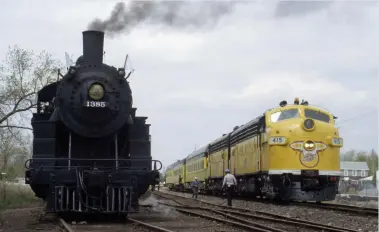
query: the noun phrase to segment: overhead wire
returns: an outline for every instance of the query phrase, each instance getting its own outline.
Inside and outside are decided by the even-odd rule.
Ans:
[[[362,114],[356,116],[351,118],[349,118],[338,123],[336,126],[340,127],[340,125],[345,124],[351,121],[355,120],[360,119],[367,116],[373,114],[371,113],[377,112],[377,109],[373,110],[372,110]]]

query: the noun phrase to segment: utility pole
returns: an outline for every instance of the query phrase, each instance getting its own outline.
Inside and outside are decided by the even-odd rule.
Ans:
[[[372,171],[373,173],[371,174],[375,175],[377,170],[376,170],[375,166],[375,162],[377,162],[375,158],[374,148],[373,150],[372,148],[371,155],[371,159],[372,167]]]

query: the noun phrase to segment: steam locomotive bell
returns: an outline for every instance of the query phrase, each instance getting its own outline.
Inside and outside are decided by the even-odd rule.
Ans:
[[[125,73],[122,69],[117,70],[116,68],[103,64],[103,55],[104,33],[99,31],[83,31],[83,56],[79,57],[75,66],[70,66],[68,73],[61,79],[58,89],[56,99],[57,108],[60,117],[64,124],[74,132],[85,137],[104,137],[113,133],[122,127],[127,121],[132,105],[132,96],[130,86],[124,77]]]

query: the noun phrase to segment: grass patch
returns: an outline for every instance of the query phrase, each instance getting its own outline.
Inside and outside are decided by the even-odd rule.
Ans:
[[[6,183],[2,181],[1,183],[0,181],[0,211],[11,208],[17,208],[38,203],[42,201],[36,197],[34,193],[31,189],[29,185],[19,185],[11,183]]]

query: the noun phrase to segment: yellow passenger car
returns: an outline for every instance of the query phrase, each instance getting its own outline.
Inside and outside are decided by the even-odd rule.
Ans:
[[[185,188],[191,188],[191,182],[194,181],[195,177],[197,177],[198,181],[201,183],[199,187],[201,189],[205,188],[204,187],[204,183],[206,178],[207,170],[207,158],[208,146],[205,146],[197,150],[192,153],[186,158],[185,169],[186,174],[185,175]]]
[[[165,173],[165,178],[166,186],[170,189],[183,190],[184,186],[185,174],[185,158],[184,160],[180,160],[168,166]]]

